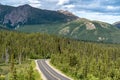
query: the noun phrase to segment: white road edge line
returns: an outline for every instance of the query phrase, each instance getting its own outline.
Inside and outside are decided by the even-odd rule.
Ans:
[[[38,65],[37,60],[35,60],[36,66],[36,68],[41,76],[41,77],[43,80],[47,80],[47,79],[44,75],[40,69]]]
[[[43,67],[44,67],[47,72],[55,78],[59,80],[62,80],[60,79],[54,75],[44,66],[43,65],[42,61],[41,63]]]
[[[53,70],[57,72],[61,75],[71,80],[73,80],[73,79],[69,77],[64,74],[59,70],[52,66],[51,67],[50,60],[46,60],[46,62]]]

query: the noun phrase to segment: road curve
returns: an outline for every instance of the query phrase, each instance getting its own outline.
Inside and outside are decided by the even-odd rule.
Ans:
[[[69,79],[68,78],[63,76],[57,72],[55,71],[47,64],[45,59],[41,59],[37,60],[37,63],[39,68],[43,74],[46,78],[48,80],[71,80]]]

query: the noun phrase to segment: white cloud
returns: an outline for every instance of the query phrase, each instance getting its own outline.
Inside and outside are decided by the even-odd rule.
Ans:
[[[109,23],[113,23],[117,21],[120,21],[120,16],[113,15],[109,15],[96,12],[91,12],[81,11],[77,11],[73,13],[76,14],[80,17],[85,18],[92,20],[97,20]]]
[[[44,0],[47,2],[58,2],[58,0]]]
[[[107,9],[113,10],[115,8],[112,6],[107,6]]]
[[[34,7],[40,8],[39,7],[41,6],[41,2],[38,0],[28,0],[30,5]]]
[[[0,3],[4,4],[5,5],[17,6],[25,4],[29,3],[28,2],[28,0],[0,0],[1,2]]]
[[[64,4],[69,2],[71,0],[59,0],[57,4],[58,5],[64,5]]]
[[[90,9],[102,7],[104,6],[101,6],[101,1],[99,0],[94,0],[89,3],[85,3],[81,1],[79,4],[79,1],[76,5],[77,8],[82,9],[80,8],[86,9]]]
[[[2,0],[1,3],[6,5],[17,6],[27,4],[29,4],[34,7],[38,7],[38,9],[41,5],[41,4],[40,0]]]
[[[111,6],[107,6],[107,9],[110,10],[116,10],[120,9],[120,7]]]
[[[64,5],[63,7],[68,9],[72,9],[76,6],[74,5],[70,4],[72,5]]]

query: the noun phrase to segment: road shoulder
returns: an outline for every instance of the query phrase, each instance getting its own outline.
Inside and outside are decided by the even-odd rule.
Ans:
[[[35,60],[36,65],[36,69],[37,69],[42,78],[42,80],[47,80],[43,73],[41,71],[38,65],[37,60]]]

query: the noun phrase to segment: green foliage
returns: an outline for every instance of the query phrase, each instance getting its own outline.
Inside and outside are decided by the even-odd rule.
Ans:
[[[10,71],[9,71],[5,74],[0,76],[0,80],[6,80],[4,79],[15,80],[42,80],[39,73],[38,72],[35,68],[36,68],[36,66],[34,60],[29,60],[21,64],[15,64],[12,72]],[[5,67],[6,67],[10,67],[6,65]],[[8,68],[4,68],[6,69]]]
[[[113,45],[105,44],[107,45],[102,44],[88,43],[74,41],[69,44],[62,46],[64,48],[63,53],[53,54],[52,55],[51,59],[51,63],[55,65],[57,67],[62,71],[67,74],[72,76],[73,77],[77,80],[119,80],[120,74],[120,56],[120,51],[119,53],[120,47],[117,45]]]
[[[72,67],[78,64],[76,63],[78,62],[77,59],[77,57],[73,55],[71,56],[70,57],[70,61],[69,65]]]
[[[40,58],[49,58],[51,59],[51,63],[56,66],[62,71],[67,74],[75,78],[75,80],[119,80],[120,78],[120,45],[118,44],[108,44],[96,43],[80,41],[67,39],[68,38],[60,38],[52,35],[52,36],[46,34],[34,33],[29,34],[23,33],[14,32],[8,31],[0,31],[0,62],[0,67],[2,70],[2,75],[11,75],[10,77],[21,80],[31,80],[29,79],[35,80],[36,78],[32,76],[35,76],[37,74],[34,70],[33,65],[31,68],[29,64],[31,64],[28,60],[28,59],[33,58],[33,59]],[[11,68],[11,71],[7,69],[7,71],[5,71],[5,66],[1,65],[3,64],[10,67],[8,68]],[[28,63],[27,64],[27,65],[24,64]],[[5,63],[6,61],[6,65]],[[32,73],[33,71],[33,75]]]
[[[90,80],[100,80],[94,76],[90,74],[88,74],[87,79]]]
[[[27,71],[28,76],[27,80],[35,80],[34,78],[33,71],[34,73],[33,68],[31,65]]]
[[[10,80],[18,80],[16,69],[15,67],[12,72],[11,71]]]
[[[5,77],[4,76],[0,76],[0,80],[5,80]]]

